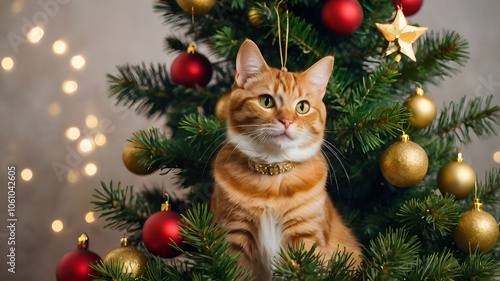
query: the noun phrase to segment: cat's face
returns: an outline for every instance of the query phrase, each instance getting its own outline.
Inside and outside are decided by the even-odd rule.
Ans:
[[[304,72],[300,73],[288,72],[269,67],[263,58],[257,46],[251,40],[246,40],[242,45],[238,54],[236,65],[235,89],[231,92],[230,109],[228,123],[228,138],[236,147],[249,157],[269,163],[288,161],[301,162],[309,159],[319,151],[322,145],[326,116],[326,109],[322,100],[333,66],[333,57],[324,58]]]

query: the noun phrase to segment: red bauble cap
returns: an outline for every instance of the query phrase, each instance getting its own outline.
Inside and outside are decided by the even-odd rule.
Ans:
[[[63,256],[63,257],[59,262],[56,269],[56,277],[57,281],[92,281],[93,277],[88,274],[96,276],[101,276],[101,273],[97,271],[90,268],[89,264],[95,263],[101,259],[98,255],[91,251],[87,250],[88,244],[88,239],[86,235],[82,234],[79,239],[78,245],[78,249],[72,251]]]
[[[210,61],[204,56],[196,52],[196,48],[190,47],[187,52],[181,53],[173,62],[171,66],[171,75],[172,79],[175,84],[193,88],[197,85],[202,87],[208,84],[212,76],[212,67]]]
[[[396,9],[399,4],[402,8],[403,14],[406,16],[410,16],[416,14],[422,6],[423,0],[397,0],[393,2]]]
[[[321,14],[322,21],[325,27],[329,30],[338,35],[348,35],[353,33],[359,28],[362,23],[363,19],[363,13],[362,8],[358,1],[354,0],[328,0],[323,7]]]
[[[157,255],[163,258],[172,258],[177,256],[182,253],[178,251],[169,244],[175,244],[183,250],[185,245],[180,234],[180,226],[179,221],[181,220],[181,216],[177,213],[172,211],[161,211],[154,214],[147,219],[143,227],[142,238],[146,247],[152,254]]]

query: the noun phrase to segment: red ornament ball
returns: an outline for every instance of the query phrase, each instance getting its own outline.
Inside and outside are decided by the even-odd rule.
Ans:
[[[171,211],[161,211],[154,214],[147,219],[143,227],[142,238],[146,247],[152,254],[157,255],[163,258],[172,258],[177,256],[182,253],[178,251],[169,244],[175,244],[184,250],[184,245],[183,240],[180,234],[180,226],[179,221],[181,217],[178,213]]]
[[[402,8],[403,14],[406,16],[410,16],[415,14],[418,12],[422,5],[423,0],[401,0],[397,1],[394,1],[394,5],[397,9],[398,4],[400,4]]]
[[[354,0],[330,0],[326,2],[322,9],[321,16],[323,24],[327,29],[334,33],[338,35],[348,35],[354,33],[360,26],[363,20],[363,13],[362,8],[358,1]]]
[[[175,84],[193,88],[197,85],[202,87],[208,84],[212,76],[212,67],[210,61],[203,55],[196,52],[197,51],[188,50],[188,52],[181,53],[173,62],[171,66],[171,75],[172,79]]]
[[[89,264],[94,263],[102,259],[98,255],[91,251],[83,249],[76,249],[66,254],[59,262],[57,266],[56,273],[56,277],[57,281],[91,281],[94,279],[89,274],[96,276],[101,276],[100,272],[94,270],[89,267]]]

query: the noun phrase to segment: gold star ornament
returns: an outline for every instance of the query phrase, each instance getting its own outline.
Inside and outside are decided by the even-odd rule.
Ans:
[[[416,60],[412,46],[412,43],[424,33],[429,28],[425,27],[419,27],[408,25],[405,17],[402,11],[402,9],[398,9],[396,16],[394,20],[391,24],[387,24],[375,23],[377,27],[383,35],[386,40],[390,42],[383,56],[387,56],[399,50],[402,53],[410,58],[411,60],[416,61]]]

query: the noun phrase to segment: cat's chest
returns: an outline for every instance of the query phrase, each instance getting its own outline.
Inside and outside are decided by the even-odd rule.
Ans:
[[[263,256],[262,258],[266,259],[270,262],[277,256],[282,245],[283,235],[283,227],[281,222],[280,224],[280,217],[276,213],[269,209],[268,209],[263,212],[261,216],[260,221],[261,222],[259,235],[260,249]]]

